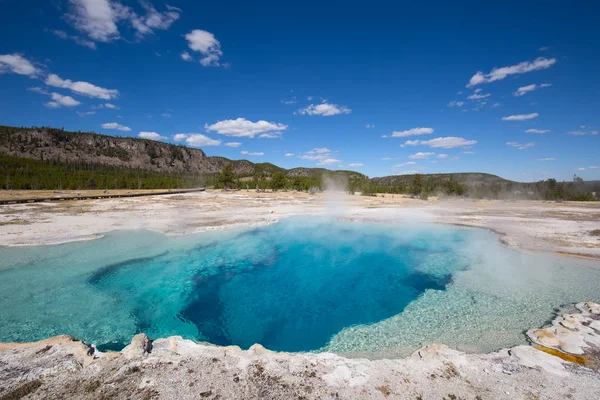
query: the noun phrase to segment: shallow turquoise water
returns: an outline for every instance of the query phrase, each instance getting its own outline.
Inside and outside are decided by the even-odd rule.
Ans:
[[[397,225],[344,222],[312,218],[294,219],[270,226],[242,231],[225,231],[178,237],[170,237],[146,231],[115,231],[98,240],[54,246],[0,249],[0,341],[32,341],[59,334],[70,334],[106,349],[119,349],[129,342],[134,333],[144,332],[153,338],[177,335],[221,345],[235,344],[246,348],[257,342],[272,350],[293,351],[329,350],[339,352],[379,354],[402,353],[431,342],[440,342],[470,350],[492,350],[524,341],[523,330],[543,324],[551,315],[554,306],[576,301],[597,300],[600,293],[600,271],[597,263],[538,254],[525,254],[502,248],[493,234],[480,230],[428,225]]]

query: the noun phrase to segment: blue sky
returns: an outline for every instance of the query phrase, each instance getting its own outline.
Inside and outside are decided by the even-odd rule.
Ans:
[[[600,178],[600,97],[600,31],[598,2],[523,1],[404,2],[280,2],[183,1],[93,0],[3,0],[0,49],[0,124],[22,126],[48,126],[126,136],[142,136],[201,148],[209,155],[272,162],[286,168],[298,166],[353,169],[374,177],[417,171],[422,173],[482,171],[521,181],[553,177],[568,181],[575,173],[587,180]]]

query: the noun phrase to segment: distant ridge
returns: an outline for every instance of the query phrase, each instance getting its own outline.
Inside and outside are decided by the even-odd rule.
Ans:
[[[204,174],[219,173],[227,164],[231,163],[235,174],[244,176],[261,175],[272,175],[276,173],[283,173],[290,177],[299,176],[312,176],[328,172],[340,173],[340,170],[332,171],[321,168],[295,168],[287,170],[270,163],[256,163],[246,160],[233,160],[217,156],[208,156],[200,149],[145,139],[129,137],[119,137],[87,132],[70,132],[59,129],[43,127],[37,128],[24,128],[5,126],[0,126],[0,154],[14,157],[50,161],[56,161],[74,163],[101,164],[118,167],[139,169],[163,173],[175,173]],[[368,179],[365,175],[352,171],[343,172]]]

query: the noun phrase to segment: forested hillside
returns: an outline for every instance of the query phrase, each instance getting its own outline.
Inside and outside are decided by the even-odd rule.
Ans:
[[[139,138],[119,137],[49,128],[21,128],[0,126],[0,187],[7,189],[156,189],[208,187],[240,189],[281,189],[319,191],[331,186],[368,195],[383,193],[405,194],[423,198],[432,195],[503,199],[594,200],[600,191],[600,182],[586,182],[575,176],[570,182],[558,182],[553,179],[531,183],[514,182],[491,174],[475,173],[396,175],[369,179],[366,175],[351,171],[299,167],[287,170],[270,163],[253,163],[247,160],[232,160],[222,157],[208,157],[202,150]]]

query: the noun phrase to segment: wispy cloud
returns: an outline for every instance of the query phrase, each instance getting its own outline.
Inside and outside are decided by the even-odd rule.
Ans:
[[[416,165],[416,162],[412,161],[407,161],[409,162],[406,162],[394,165],[393,168],[399,168],[410,165]]]
[[[349,166],[347,167],[361,167],[365,165],[362,163],[352,163],[347,165]]]
[[[538,134],[542,134],[550,132],[550,130],[544,130],[532,128],[525,131],[527,133]]]
[[[254,156],[263,156],[264,154],[264,152],[257,152],[241,151],[242,156],[243,155]]]
[[[448,103],[448,107],[462,107],[465,103],[466,102],[454,100]]]
[[[53,34],[61,39],[66,40],[70,40],[81,46],[83,46],[93,50],[97,49],[95,42],[82,38],[76,35],[69,35],[65,32],[61,30],[48,30]]]
[[[297,111],[298,114],[303,115],[308,115],[331,116],[343,114],[349,114],[353,111],[346,106],[341,106],[334,104],[330,104],[325,102],[317,105],[312,104],[308,106]]]
[[[464,138],[460,137],[441,137],[425,141],[414,140],[412,141],[407,141],[401,146],[412,146],[423,145],[428,146],[432,148],[439,148],[450,149],[460,147],[467,147],[475,145],[478,142],[475,140],[468,140]]]
[[[99,99],[108,100],[118,97],[119,92],[115,89],[106,89],[84,81],[74,81],[67,79],[63,79],[55,74],[51,74],[46,77],[45,83],[46,85],[56,87],[68,89],[77,94]]]
[[[105,123],[101,125],[102,128],[107,129],[111,129],[123,131],[131,131],[131,128],[128,127],[117,123],[116,122],[113,122],[109,123]]]
[[[513,93],[514,96],[519,97],[523,96],[528,93],[540,89],[538,88],[543,88],[552,86],[552,84],[550,83],[544,83],[540,85],[533,84],[521,87],[519,87],[515,93]]]
[[[408,158],[413,159],[425,159],[430,157],[431,156],[435,155],[435,153],[431,152],[419,152],[408,156]]]
[[[549,58],[540,57],[531,62],[527,61],[515,65],[497,68],[494,68],[490,73],[486,74],[480,71],[473,75],[467,85],[467,88],[481,84],[488,83],[504,79],[508,76],[513,75],[522,74],[530,72],[549,68],[557,62],[556,58]]]
[[[469,95],[467,98],[471,100],[479,100],[484,99],[490,96],[492,94],[484,94],[474,93],[476,94]]]
[[[400,131],[396,131],[391,134],[391,137],[408,137],[412,136],[425,135],[434,133],[434,129],[433,128],[421,127],[416,127],[418,128],[413,128],[408,130]]]
[[[507,142],[506,144],[509,146],[517,148],[519,150],[523,150],[534,146],[535,144],[534,142],[530,142],[523,144],[516,142]]]
[[[224,146],[235,148],[239,147],[243,144],[239,142],[228,142],[224,144],[226,145]]]
[[[317,165],[321,166],[325,165],[329,165],[338,164],[342,162],[333,156],[331,150],[327,148],[323,147],[321,148],[315,148],[305,153],[298,156],[299,159],[309,160],[313,161],[317,161]]]
[[[536,160],[542,162],[550,161],[554,161],[557,159],[555,158],[543,158]]]
[[[327,158],[318,162],[317,165],[322,166],[327,166],[341,163],[341,161],[337,159],[333,158]]]
[[[539,114],[537,113],[531,113],[529,114],[512,115],[510,116],[502,117],[502,120],[507,121],[520,121],[533,119],[539,116]]]

